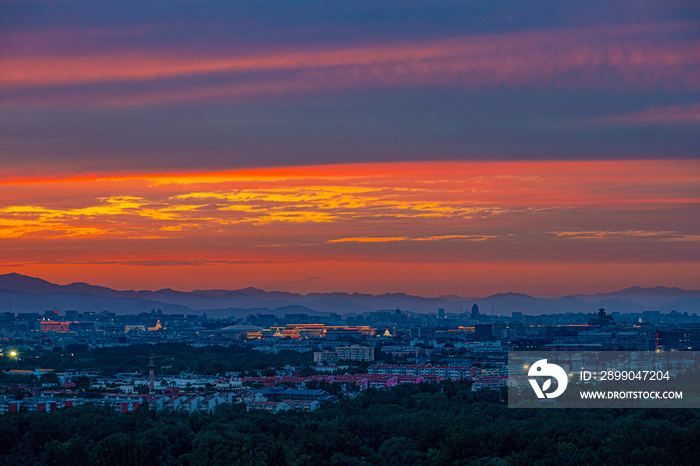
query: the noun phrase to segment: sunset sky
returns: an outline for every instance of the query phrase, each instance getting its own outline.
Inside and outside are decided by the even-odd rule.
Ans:
[[[79,281],[125,289],[259,288],[300,292],[331,291],[477,296],[510,291],[546,296],[612,291],[634,285],[700,287],[700,3],[680,0],[559,1],[376,1],[242,2],[170,1],[166,2],[10,1],[0,1],[0,273],[19,272],[63,284]]]

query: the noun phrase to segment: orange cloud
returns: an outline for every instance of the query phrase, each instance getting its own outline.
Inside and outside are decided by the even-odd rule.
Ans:
[[[132,270],[121,278],[150,281],[141,268],[165,270],[162,285],[179,270],[189,276],[201,274],[217,281],[223,273],[258,279],[272,287],[288,282],[302,269],[329,287],[346,279],[345,288],[368,290],[366,277],[381,264],[420,264],[424,270],[445,270],[433,278],[454,284],[473,273],[455,264],[489,264],[494,270],[530,266],[540,271],[545,263],[562,268],[591,264],[655,264],[640,267],[656,277],[664,264],[698,264],[698,218],[700,214],[700,164],[692,159],[670,161],[442,163],[397,163],[279,168],[207,173],[181,173],[83,176],[63,178],[6,176],[0,179],[0,247],[3,251],[2,266],[30,273],[62,269],[83,280],[80,269],[107,277],[101,270]],[[402,279],[404,284],[420,277],[408,274]],[[673,269],[689,271],[692,267],[684,265]],[[565,276],[579,277],[571,270]]]
[[[357,230],[395,223],[403,228],[413,224],[429,230],[430,234],[375,235],[321,235],[316,243],[409,241],[433,241],[456,238],[478,240],[503,236],[482,232],[454,233],[443,230],[482,224],[504,225],[518,220],[565,214],[572,209],[584,208],[604,212],[652,209],[658,204],[693,205],[700,203],[696,188],[700,176],[698,164],[692,161],[638,161],[630,162],[427,163],[412,163],[246,170],[219,173],[138,175],[55,179],[5,179],[0,186],[0,236],[13,238],[61,232],[73,236],[97,236],[136,238],[172,238],[185,231],[215,236],[240,230],[271,232],[272,236],[283,235],[280,224],[327,225],[330,234],[337,225],[351,223]],[[581,236],[584,232],[548,231],[560,236]],[[624,230],[641,236],[640,230]]]
[[[353,242],[366,243],[376,243],[396,241],[430,241],[451,240],[455,239],[473,241],[483,241],[492,238],[496,238],[496,236],[466,235],[444,235],[442,236],[416,237],[417,238],[407,237],[368,237],[346,238],[328,240],[328,243]]]
[[[628,230],[624,231],[586,231],[548,232],[561,237],[567,237],[579,239],[599,239],[632,237],[649,238],[657,238],[662,241],[700,241],[700,235],[693,235],[681,234],[676,231],[655,231],[633,230]]]

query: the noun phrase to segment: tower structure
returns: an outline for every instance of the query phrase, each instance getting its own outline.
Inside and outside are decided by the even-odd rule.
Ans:
[[[472,306],[471,313],[471,319],[474,320],[480,320],[480,315],[479,308],[477,304],[475,304]]]

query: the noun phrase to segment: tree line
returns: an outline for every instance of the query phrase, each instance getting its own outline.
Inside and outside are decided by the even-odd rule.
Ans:
[[[33,412],[2,416],[0,434],[0,465],[142,466],[151,465],[240,465],[295,466],[310,465],[453,466],[696,465],[700,456],[700,418],[698,410],[529,409],[509,409],[503,402],[504,393],[488,390],[470,391],[468,382],[448,382],[442,383],[405,384],[388,390],[367,390],[354,399],[347,398],[310,413],[289,412],[276,414],[258,411],[247,412],[242,404],[220,406],[214,414],[157,413],[146,409],[121,415],[104,407],[84,406],[47,413]]]

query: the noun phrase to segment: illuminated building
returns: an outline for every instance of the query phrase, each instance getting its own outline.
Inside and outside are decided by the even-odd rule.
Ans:
[[[67,333],[70,331],[70,323],[68,322],[44,321],[41,321],[41,332],[44,333],[48,332]]]
[[[163,329],[163,328],[161,325],[160,320],[157,320],[156,326],[154,327],[149,327],[147,328],[149,332],[157,331]]]
[[[287,324],[286,327],[272,327],[268,333],[274,333],[275,337],[287,337],[295,339],[322,337],[326,337],[330,339],[335,339],[346,336],[354,337],[359,339],[363,336],[374,336],[377,330],[368,326],[327,326],[323,324]]]
[[[251,325],[243,324],[241,325],[236,325],[214,330],[206,330],[201,332],[202,335],[207,336],[211,336],[223,338],[238,339],[258,339],[262,338],[263,332],[263,328]]]

